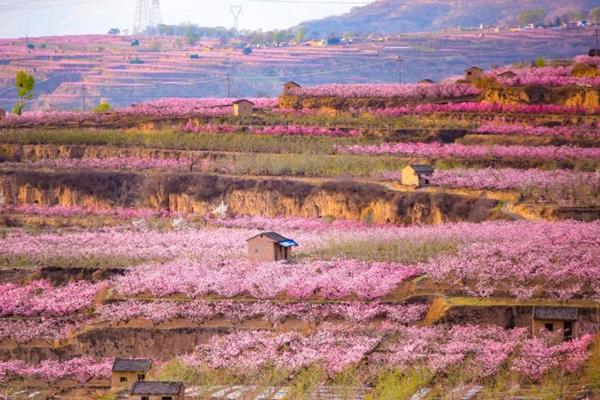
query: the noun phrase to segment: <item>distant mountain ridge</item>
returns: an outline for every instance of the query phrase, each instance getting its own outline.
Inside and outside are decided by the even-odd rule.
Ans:
[[[600,5],[600,0],[441,0],[379,0],[367,5],[355,8],[346,14],[302,23],[296,28],[304,28],[309,36],[324,36],[334,32],[338,34],[349,32],[356,33],[400,33],[434,31],[446,28],[467,27],[476,27],[482,25],[503,25],[516,23],[516,16],[523,11],[544,8],[547,19],[567,14],[573,11],[582,11],[586,12]]]

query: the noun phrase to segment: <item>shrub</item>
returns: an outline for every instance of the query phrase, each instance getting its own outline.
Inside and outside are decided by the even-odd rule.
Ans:
[[[110,111],[112,109],[111,105],[107,102],[105,101],[103,101],[97,105],[94,110],[94,112],[98,113],[102,113]]]

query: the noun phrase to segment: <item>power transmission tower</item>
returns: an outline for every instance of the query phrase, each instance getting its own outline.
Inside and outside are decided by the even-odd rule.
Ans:
[[[162,24],[162,18],[160,4],[160,0],[152,0],[151,12],[150,17],[150,26],[152,27],[156,27]]]
[[[240,5],[231,5],[230,7],[230,11],[233,16],[233,28],[236,32],[239,28],[239,17],[242,12],[242,6]]]
[[[162,19],[160,5],[160,0],[137,0],[133,28],[133,34],[140,34],[150,27],[155,27],[162,23]]]

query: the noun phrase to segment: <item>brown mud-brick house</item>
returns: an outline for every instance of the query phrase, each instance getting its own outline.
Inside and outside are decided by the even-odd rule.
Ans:
[[[145,359],[126,359],[118,358],[114,361],[112,369],[111,388],[116,389],[129,389],[133,383],[140,381],[144,381],[148,372],[150,371],[152,364],[151,360]]]
[[[532,326],[532,335],[537,336],[544,331],[555,332],[559,331],[563,333],[564,340],[569,340],[574,337],[578,336],[578,329],[579,311],[577,308],[561,307],[535,307],[533,311]]]
[[[414,165],[409,165],[402,169],[401,173],[402,185],[408,186],[421,187],[429,186],[431,177],[434,171],[433,167],[426,165],[412,164]]]
[[[168,382],[146,381],[141,381],[135,383],[131,388],[129,395],[129,400],[184,400],[185,389],[183,383],[179,382]]]
[[[299,245],[294,240],[287,238],[275,232],[263,232],[247,240],[248,246],[248,258],[252,261],[265,262],[269,262],[285,260],[289,260],[291,256],[291,248]]]
[[[240,99],[242,100],[238,100],[233,103],[233,108],[234,114],[235,116],[248,115],[252,113],[253,111],[254,103],[250,101],[245,99]]]
[[[418,84],[435,84],[435,81],[430,79],[423,79],[418,82]]]
[[[284,89],[284,93],[286,93],[299,89],[301,89],[301,86],[297,83],[293,81],[288,81],[290,82],[285,83],[283,89]]]
[[[476,78],[481,77],[484,71],[481,68],[474,66],[469,68],[465,71],[465,80],[471,82],[475,80]]]

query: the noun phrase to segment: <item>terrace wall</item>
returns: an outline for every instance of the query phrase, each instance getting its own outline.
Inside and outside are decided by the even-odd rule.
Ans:
[[[519,87],[504,87],[487,89],[482,96],[482,100],[490,103],[499,104],[550,104],[595,109],[600,107],[600,90],[596,88],[586,87],[553,87],[531,86],[521,86]]]

